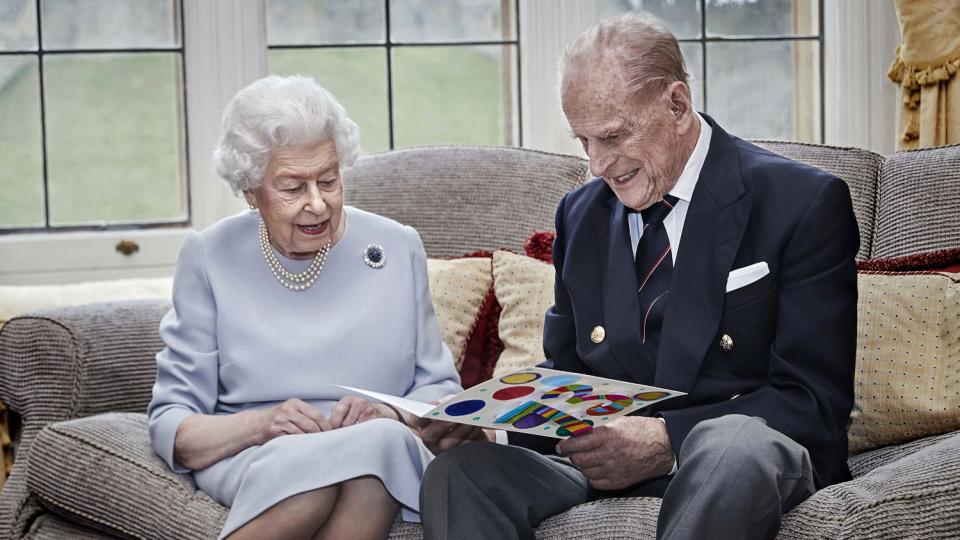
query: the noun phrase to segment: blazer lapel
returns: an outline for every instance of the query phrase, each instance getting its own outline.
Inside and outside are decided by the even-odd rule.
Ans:
[[[709,118],[705,116],[713,129],[709,151],[692,196],[681,237],[679,252],[673,272],[670,296],[663,322],[654,385],[689,393],[693,390],[702,362],[719,327],[723,306],[726,281],[748,221],[752,197],[745,191],[740,173],[739,158],[732,138]]]
[[[625,207],[610,190],[608,200],[592,207],[592,218],[598,248],[602,249],[601,265],[599,274],[603,316],[608,342],[612,355],[605,355],[603,361],[612,356],[611,363],[604,371],[614,378],[619,373],[625,373],[634,381],[650,384],[649,373],[643,364],[652,365],[654,358],[643,358],[646,353],[641,345],[639,328],[640,314],[638,294],[630,294],[638,288]]]

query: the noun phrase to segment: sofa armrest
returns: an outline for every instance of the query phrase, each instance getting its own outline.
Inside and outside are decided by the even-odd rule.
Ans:
[[[158,332],[160,320],[171,304],[166,301],[131,301],[87,305],[36,312],[10,319],[0,330],[0,400],[21,417],[22,429],[16,450],[14,468],[0,496],[0,540],[21,537],[42,508],[28,492],[26,479],[31,445],[36,434],[49,423],[110,411],[145,412],[155,377],[155,355],[162,347]]]
[[[24,424],[46,423],[111,411],[146,411],[155,377],[155,355],[163,346],[158,334],[159,323],[170,304],[165,301],[132,301],[95,304],[36,312],[11,319],[0,331],[0,400],[22,416]]]

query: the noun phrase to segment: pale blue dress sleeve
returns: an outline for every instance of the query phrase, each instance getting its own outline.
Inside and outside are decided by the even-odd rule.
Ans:
[[[203,245],[199,234],[191,231],[186,238],[179,254],[174,278],[173,306],[161,321],[160,334],[166,347],[157,355],[157,377],[153,390],[153,397],[148,409],[148,422],[151,439],[155,450],[174,471],[181,473],[190,471],[174,460],[174,442],[178,427],[185,418],[196,413],[209,414],[213,412],[218,398],[218,376],[217,308],[205,271]]]
[[[417,320],[416,329],[416,368],[413,386],[404,397],[424,402],[440,399],[447,395],[461,392],[460,380],[450,350],[442,340],[430,293],[425,249],[417,231],[411,227],[404,227],[411,238],[413,273],[413,283],[415,294]]]

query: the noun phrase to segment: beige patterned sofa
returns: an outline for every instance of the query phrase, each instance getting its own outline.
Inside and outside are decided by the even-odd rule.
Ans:
[[[12,319],[0,331],[0,400],[17,414],[15,467],[0,496],[0,538],[216,538],[227,511],[197,490],[190,476],[172,474],[150,448],[144,414],[154,376],[154,355],[161,347],[157,327],[168,306],[163,300],[97,304],[32,313]],[[868,350],[858,378],[858,406],[853,423],[860,431],[858,449],[877,447],[850,456],[854,480],[822,490],[785,517],[781,538],[958,538],[960,529],[960,323],[948,319],[960,299],[958,274],[929,274],[945,282],[937,301],[944,319],[926,330],[939,340],[915,368],[940,370],[931,384],[928,411],[902,395],[906,386],[924,392],[930,376],[914,386],[911,372],[880,374],[880,355],[910,356],[909,344],[891,347],[881,327],[876,351]],[[455,257],[472,251],[505,247],[522,253],[523,240],[535,230],[552,229],[553,209],[562,194],[587,180],[587,165],[579,158],[508,148],[472,147],[428,147],[364,157],[347,175],[348,202],[418,227],[430,257]],[[850,185],[861,230],[860,259],[902,256],[960,246],[960,147],[904,152],[885,157],[861,150],[768,141],[762,145],[835,173]],[[540,525],[537,538],[651,538],[660,501],[653,499],[609,499],[579,506]],[[420,538],[420,526],[397,523],[391,538]],[[891,312],[880,306],[874,326],[890,325]],[[906,427],[890,437],[884,430],[895,425]],[[899,444],[879,446],[899,436]],[[915,420],[927,412],[937,418]]]

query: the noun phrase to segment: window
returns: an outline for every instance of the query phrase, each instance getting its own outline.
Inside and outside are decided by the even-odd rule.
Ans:
[[[661,19],[678,39],[691,76],[695,106],[713,117],[730,132],[746,138],[772,138],[812,142],[823,142],[822,32],[820,0],[601,0],[601,17],[605,18],[636,9],[646,10]]]
[[[0,232],[142,226],[187,222],[189,213],[187,200],[183,84],[183,55],[179,1],[129,0],[120,3],[107,0],[5,0],[0,6],[0,146],[3,163],[0,172]]]
[[[517,7],[515,0],[267,0],[267,30],[269,71],[273,73],[311,75],[339,99],[361,129],[361,144],[365,153],[424,144],[477,144],[520,145]]]

